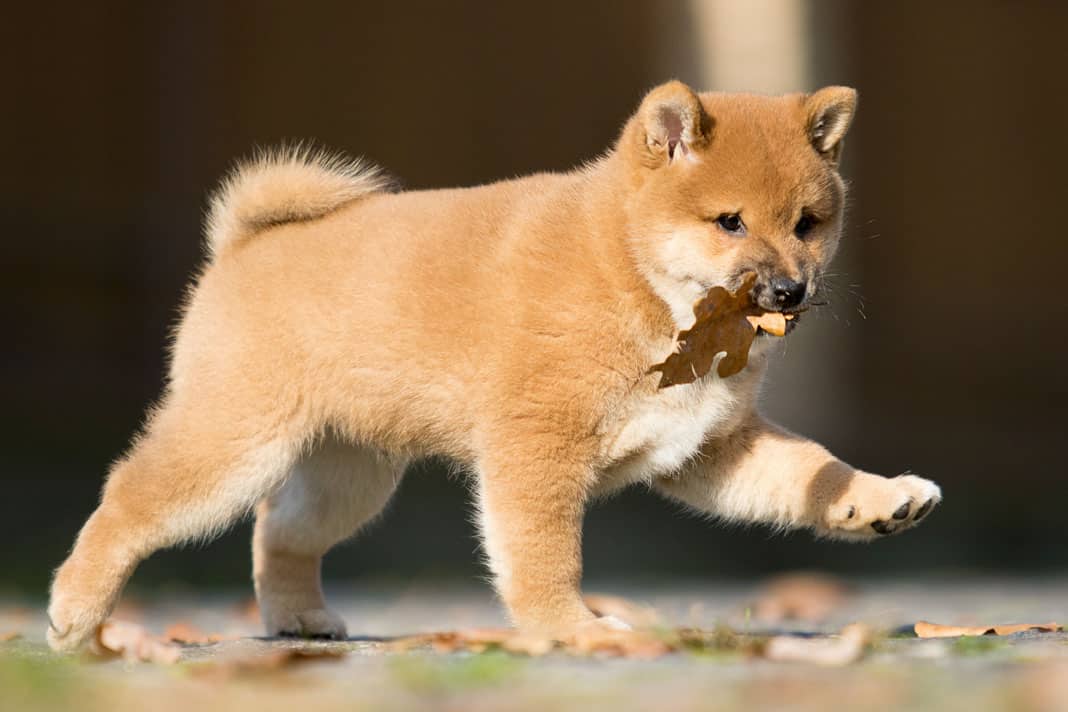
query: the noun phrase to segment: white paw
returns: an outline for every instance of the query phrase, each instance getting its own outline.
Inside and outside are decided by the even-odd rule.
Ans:
[[[347,638],[347,628],[340,616],[325,608],[310,609],[301,611],[284,611],[265,608],[263,615],[267,634],[271,636],[310,638],[334,640],[343,640]]]
[[[857,472],[845,493],[827,510],[825,533],[833,537],[848,539],[869,539],[899,533],[913,527],[942,501],[941,489],[934,482],[912,475],[905,475],[889,478]]]

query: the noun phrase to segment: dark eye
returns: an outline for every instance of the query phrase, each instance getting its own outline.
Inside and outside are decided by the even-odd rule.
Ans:
[[[798,221],[794,229],[794,233],[796,237],[803,239],[815,228],[818,223],[818,219],[813,216],[805,214]]]
[[[739,214],[734,213],[732,214],[723,214],[716,218],[716,223],[725,231],[732,234],[744,234],[745,230],[745,226]]]

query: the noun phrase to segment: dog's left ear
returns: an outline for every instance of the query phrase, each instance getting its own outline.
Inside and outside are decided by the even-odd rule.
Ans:
[[[704,147],[710,141],[712,130],[712,120],[705,111],[700,99],[692,89],[680,81],[672,81],[654,88],[643,99],[637,115],[641,145],[638,147],[644,152],[644,161],[650,168],[672,163]]]
[[[850,126],[855,112],[857,101],[857,91],[851,88],[836,86],[821,89],[806,97],[805,104],[809,139],[816,150],[830,161],[837,163],[839,159],[844,137]]]

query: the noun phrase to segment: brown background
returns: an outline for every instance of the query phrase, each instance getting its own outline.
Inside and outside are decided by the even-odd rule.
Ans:
[[[233,158],[284,139],[308,138],[373,159],[413,188],[484,182],[536,170],[564,170],[604,150],[646,89],[670,76],[700,82],[691,3],[677,2],[550,2],[226,2],[84,4],[14,11],[3,46],[4,150],[0,195],[6,340],[0,362],[4,391],[0,535],[21,545],[7,554],[0,586],[39,593],[95,500],[107,463],[121,451],[162,382],[165,342],[186,282],[200,258],[199,229],[206,194]],[[850,573],[980,569],[1065,572],[1063,412],[1068,389],[1063,367],[1065,145],[1064,3],[989,2],[812,3],[806,7],[813,85],[840,83],[858,86],[862,102],[843,166],[854,190],[835,297],[822,318],[798,333],[778,367],[770,409],[792,428],[818,437],[858,466],[891,473],[909,468],[942,482],[947,503],[923,528],[900,539],[861,548],[712,527],[638,491],[595,509],[587,527],[587,566],[592,576],[746,575],[807,565]],[[331,576],[470,576],[478,571],[462,487],[430,462],[411,474],[383,524],[329,560]],[[134,584],[232,582],[248,578],[246,527],[201,552],[161,553],[142,568]]]

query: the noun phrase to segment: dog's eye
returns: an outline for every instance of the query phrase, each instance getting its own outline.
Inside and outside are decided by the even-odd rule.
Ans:
[[[795,226],[794,231],[795,236],[800,239],[804,239],[815,228],[818,223],[818,219],[811,215],[805,214],[804,213]]]
[[[716,218],[716,222],[721,229],[731,234],[745,234],[745,227],[744,223],[741,219],[739,214],[733,213],[731,214],[723,214]]]

